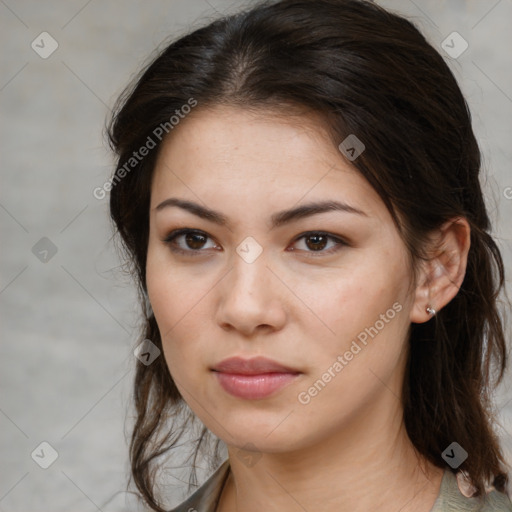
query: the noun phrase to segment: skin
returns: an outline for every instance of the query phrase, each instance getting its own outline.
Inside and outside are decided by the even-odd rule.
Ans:
[[[437,251],[414,275],[407,250],[382,200],[328,139],[319,119],[312,116],[286,118],[223,106],[195,111],[179,124],[164,142],[156,164],[152,186],[147,267],[147,290],[162,337],[165,360],[181,394],[202,422],[228,445],[231,468],[217,511],[290,511],[430,511],[439,492],[443,470],[419,458],[404,429],[400,399],[410,324],[431,319],[425,309],[430,303],[438,310],[455,295],[463,279],[470,231],[465,221],[457,218],[431,237]],[[210,368],[229,356],[250,357],[263,355],[302,372],[293,382],[269,398],[247,401],[224,392]],[[397,302],[401,308],[355,356],[306,404],[300,403],[297,396],[310,388],[365,329],[373,326]],[[329,199],[345,202],[365,214],[334,211],[313,215],[270,230],[270,214],[310,202]],[[156,210],[156,206],[171,197],[192,201],[222,213],[230,223],[222,227],[176,206]],[[165,238],[178,227],[200,230],[209,238],[189,241],[182,235],[173,242],[187,254],[174,253]],[[249,264],[235,250],[250,235],[264,251]],[[322,231],[347,242],[342,245],[331,239],[322,243],[299,236],[306,231]]]

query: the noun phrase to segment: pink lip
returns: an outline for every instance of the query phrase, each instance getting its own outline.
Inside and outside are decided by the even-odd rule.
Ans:
[[[238,357],[234,357],[225,360],[212,368],[220,384],[225,391],[236,397],[247,399],[261,399],[267,397],[281,389],[297,377],[301,372],[263,357],[258,357],[251,359],[245,359]]]
[[[233,357],[225,359],[212,368],[214,371],[245,375],[257,375],[265,373],[301,373],[297,370],[283,365],[265,357],[260,356],[249,359],[245,359],[240,357]]]

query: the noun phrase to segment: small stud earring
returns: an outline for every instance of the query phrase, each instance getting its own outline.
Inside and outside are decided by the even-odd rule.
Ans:
[[[435,316],[436,312],[436,311],[433,307],[429,306],[427,306],[426,309],[427,313],[431,315],[431,316]]]

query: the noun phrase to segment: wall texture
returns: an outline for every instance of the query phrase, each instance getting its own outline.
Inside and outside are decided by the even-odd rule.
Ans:
[[[138,509],[126,493],[127,457],[125,430],[133,371],[137,305],[130,281],[120,272],[107,215],[108,198],[96,199],[92,190],[105,184],[114,164],[102,136],[103,125],[117,95],[157,45],[223,13],[236,10],[242,3],[219,0],[87,0],[54,1],[0,0],[0,31],[3,49],[0,76],[1,158],[0,219],[2,230],[0,291],[2,340],[0,347],[0,511],[117,511]],[[512,68],[510,56],[512,0],[381,0],[381,4],[410,16],[438,48],[454,30],[460,34],[451,45],[452,56],[446,55],[468,99],[485,159],[485,187],[508,270],[512,271],[512,175],[511,170]],[[495,397],[503,427],[500,431],[509,458],[512,462],[512,394],[510,372],[507,383]],[[173,500],[179,502],[185,491],[178,477],[169,476]]]

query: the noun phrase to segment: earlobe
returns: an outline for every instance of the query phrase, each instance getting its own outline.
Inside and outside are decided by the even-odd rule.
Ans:
[[[432,235],[430,248],[428,250],[429,258],[422,266],[415,291],[415,299],[410,315],[411,322],[422,323],[429,320],[456,296],[464,279],[470,245],[470,226],[465,218],[456,218],[447,222]]]
[[[413,306],[410,313],[410,320],[414,323],[423,323],[434,317],[441,307],[434,297],[434,293],[433,287],[438,284],[441,278],[446,272],[442,266],[440,261],[437,257],[434,257],[424,262],[419,273],[417,284],[415,290],[415,297]]]
[[[426,311],[429,315],[434,316],[435,316],[436,312],[436,310],[430,305],[426,307]]]

